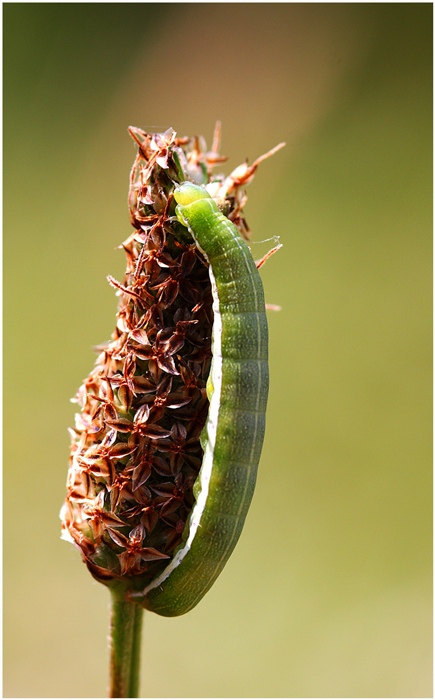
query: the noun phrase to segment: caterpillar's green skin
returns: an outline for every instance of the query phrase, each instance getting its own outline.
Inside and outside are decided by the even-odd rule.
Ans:
[[[216,204],[204,188],[190,183],[184,183],[175,189],[174,197],[178,204],[176,211],[178,218],[189,230],[198,248],[208,260],[214,303],[214,318],[212,348],[213,359],[207,389],[210,401],[209,413],[201,438],[204,455],[201,471],[194,488],[196,501],[184,534],[183,543],[168,566],[140,595],[142,604],[160,615],[169,616],[181,615],[194,607],[214,583],[238,541],[253,494],[265,427],[265,414],[268,391],[268,332],[262,283],[250,251],[234,225],[220,212]]]

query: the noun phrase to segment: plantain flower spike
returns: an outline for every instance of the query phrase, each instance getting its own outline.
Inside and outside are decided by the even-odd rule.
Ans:
[[[82,408],[71,431],[72,439],[66,498],[61,511],[62,537],[77,546],[90,572],[97,580],[110,586],[121,580],[134,590],[143,589],[165,568],[179,546],[194,502],[193,486],[201,467],[202,453],[199,439],[208,411],[206,384],[211,362],[212,298],[207,263],[185,229],[174,216],[175,203],[172,194],[175,184],[188,180],[206,186],[245,238],[249,238],[249,230],[241,211],[246,198],[242,186],[252,177],[257,165],[240,167],[229,177],[212,175],[212,168],[226,159],[219,155],[220,124],[216,128],[211,151],[207,151],[202,138],[178,138],[172,128],[161,134],[150,134],[132,126],[129,131],[139,149],[130,176],[129,207],[133,232],[122,244],[126,257],[126,272],[122,282],[107,277],[119,298],[116,327],[109,343],[96,349],[99,354],[93,371],[84,381],[74,400]]]

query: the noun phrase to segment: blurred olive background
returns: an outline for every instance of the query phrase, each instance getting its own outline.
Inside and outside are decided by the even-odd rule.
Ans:
[[[431,697],[431,594],[431,407],[432,4],[4,4],[4,293],[5,305],[4,574],[4,696],[9,697],[103,697],[107,682],[108,591],[91,578],[73,546],[60,540],[59,510],[64,498],[69,449],[67,426],[73,424],[74,407],[68,402],[94,364],[93,346],[108,339],[115,325],[116,298],[105,276],[123,277],[124,254],[115,248],[130,234],[126,191],[135,149],[126,129],[131,124],[156,132],[172,126],[181,135],[203,134],[210,146],[215,119],[223,122],[222,152],[231,158],[224,172],[286,140],[287,147],[262,164],[250,188],[246,215],[257,242],[279,234],[284,247],[262,270],[268,303],[282,305],[281,313],[270,313],[271,388],[267,432],[255,497],[240,543],[217,583],[196,609],[182,618],[165,619],[146,612],[142,656],[142,697]],[[253,245],[254,257],[260,257],[271,244]]]

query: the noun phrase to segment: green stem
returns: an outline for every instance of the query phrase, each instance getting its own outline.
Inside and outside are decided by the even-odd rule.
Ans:
[[[140,650],[143,610],[138,604],[125,600],[126,589],[123,585],[110,588],[112,598],[110,624],[110,675],[109,698],[135,698],[139,697]]]

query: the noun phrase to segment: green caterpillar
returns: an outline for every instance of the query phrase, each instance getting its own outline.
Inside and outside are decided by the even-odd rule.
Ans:
[[[195,503],[185,529],[182,543],[167,567],[140,593],[130,593],[130,597],[160,615],[173,616],[184,614],[193,608],[210,588],[223,568],[238,540],[253,495],[265,428],[265,415],[268,392],[268,332],[262,283],[250,251],[235,226],[220,212],[216,203],[203,187],[186,181],[176,188],[174,194],[177,218],[188,229],[200,251],[208,262],[212,289],[214,318],[212,345],[212,362],[207,388],[210,406],[201,441],[204,452],[202,467],[194,487]]]

